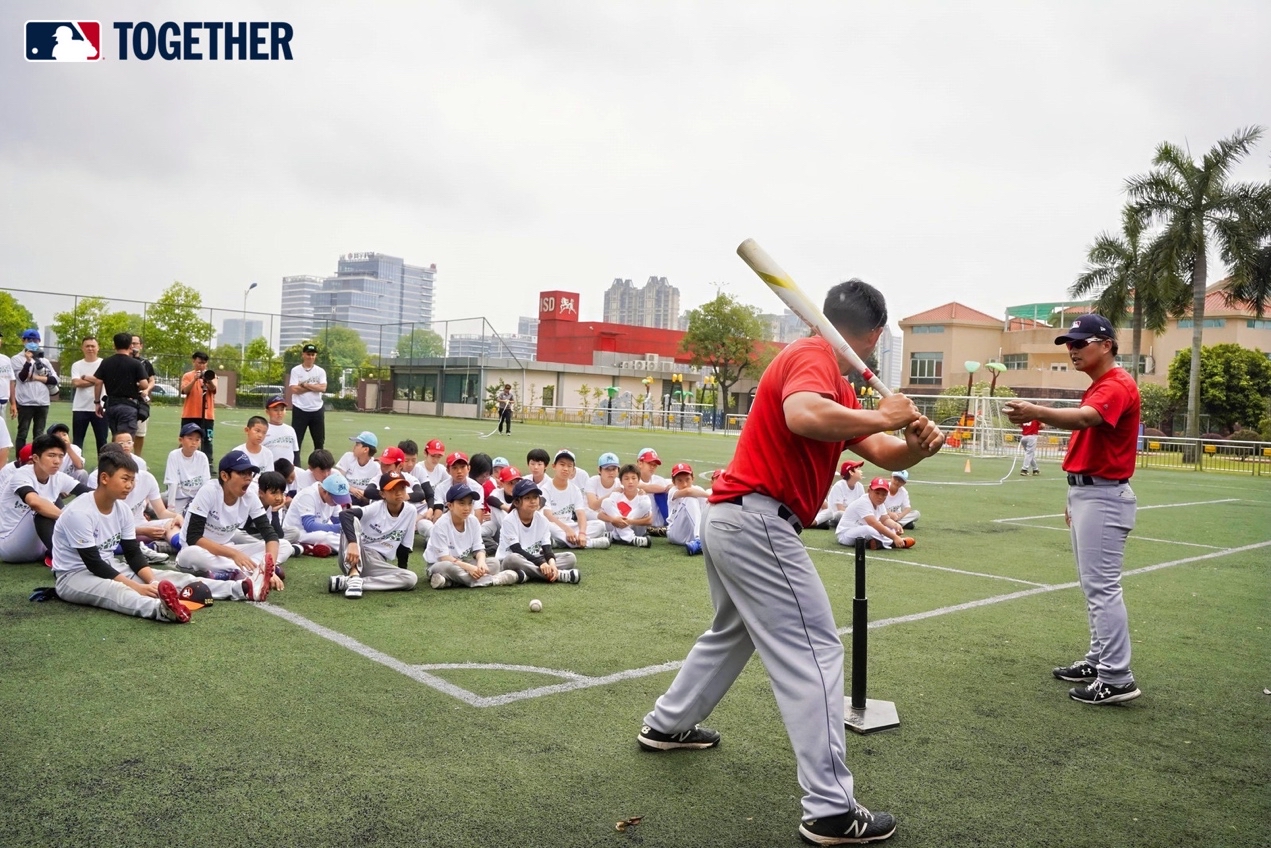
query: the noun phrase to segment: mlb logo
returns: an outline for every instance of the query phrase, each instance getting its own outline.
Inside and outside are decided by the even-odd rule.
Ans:
[[[27,21],[25,27],[25,59],[31,61],[86,62],[101,60],[101,27],[98,21]]]

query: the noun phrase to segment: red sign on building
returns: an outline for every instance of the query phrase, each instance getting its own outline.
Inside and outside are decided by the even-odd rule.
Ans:
[[[578,322],[578,311],[579,296],[576,292],[550,291],[540,293],[539,308],[539,315],[540,321],[558,320]]]

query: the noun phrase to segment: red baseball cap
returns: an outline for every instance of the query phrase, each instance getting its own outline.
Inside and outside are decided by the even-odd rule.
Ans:
[[[640,451],[637,456],[638,461],[648,462],[655,465],[661,465],[661,461],[656,451],[652,448],[645,448]]]
[[[434,439],[429,441],[428,441],[425,447],[426,453],[430,455],[444,455],[445,451],[445,444],[440,440]]]
[[[672,478],[682,473],[692,474],[693,470],[690,464],[681,462],[675,465],[672,469]]]
[[[498,473],[499,477],[499,483],[504,484],[521,479],[523,476],[519,470],[512,466],[507,466],[500,469]]]
[[[404,452],[399,448],[395,446],[386,447],[378,459],[380,463],[390,464],[395,463],[404,463],[406,458]]]
[[[869,487],[871,490],[875,490],[879,489],[884,490],[890,490],[890,485],[888,479],[881,477],[876,477],[870,482]]]
[[[469,459],[467,455],[461,452],[457,451],[448,455],[445,460],[445,465],[448,468],[457,462],[469,463]]]
[[[863,467],[864,462],[860,461],[849,461],[842,462],[840,469],[840,474],[845,477],[851,470]]]

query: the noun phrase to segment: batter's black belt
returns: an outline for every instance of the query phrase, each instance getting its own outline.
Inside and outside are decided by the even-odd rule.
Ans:
[[[1130,478],[1122,479],[1114,479],[1088,475],[1083,475],[1067,474],[1067,481],[1070,486],[1109,486],[1126,484],[1130,482]]]
[[[750,511],[775,515],[790,524],[797,534],[802,532],[803,526],[800,520],[788,507],[774,499],[754,493],[723,500],[722,503],[734,504]]]

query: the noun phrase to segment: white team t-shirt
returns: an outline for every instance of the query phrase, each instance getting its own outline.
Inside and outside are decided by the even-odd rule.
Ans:
[[[0,539],[9,537],[20,526],[34,514],[30,506],[16,496],[17,490],[26,487],[33,489],[37,495],[51,502],[56,502],[60,498],[72,493],[79,484],[78,480],[60,471],[52,474],[45,483],[39,482],[35,475],[33,465],[27,465],[15,470],[5,478],[3,485],[0,489]]]
[[[72,412],[95,412],[94,396],[95,390],[92,385],[80,388],[75,388],[72,403]],[[71,367],[71,379],[79,379],[94,376],[103,359],[99,358],[90,363],[84,360],[75,361]]]
[[[448,481],[450,477],[444,465],[439,462],[433,469],[429,470],[423,463],[417,464],[413,472],[414,476],[422,482],[426,481],[432,484],[435,492],[439,486]]]
[[[907,487],[901,486],[895,494],[889,494],[884,502],[884,509],[888,512],[893,512],[903,510],[911,507]]]
[[[196,449],[191,457],[186,457],[179,447],[169,453],[166,464],[163,483],[166,491],[166,501],[170,510],[183,515],[198,491],[210,478],[210,464],[206,454]]]
[[[380,467],[377,461],[372,457],[366,465],[360,465],[353,453],[349,450],[336,462],[336,468],[346,479],[350,487],[364,489],[373,483],[376,483],[381,475]]]
[[[223,490],[219,480],[211,480],[201,488],[189,506],[186,520],[181,529],[181,542],[188,545],[189,516],[197,515],[205,517],[206,522],[203,536],[219,544],[228,544],[237,531],[249,521],[266,514],[263,505],[255,492],[249,491],[232,505],[225,504]]]
[[[311,369],[306,371],[303,365],[297,365],[290,371],[289,385],[324,384],[328,383],[326,373],[322,367],[316,365]],[[324,399],[321,392],[306,392],[292,392],[290,399],[294,408],[309,412],[319,411],[323,408]]]
[[[136,475],[134,487],[125,500],[125,504],[129,509],[135,521],[145,521],[144,508],[153,500],[159,500],[162,496],[157,480],[149,471],[143,471]]]
[[[261,473],[274,470],[274,465],[275,455],[266,447],[262,446],[258,453],[253,453],[249,451],[246,443],[238,445],[231,450],[240,451],[246,454]],[[290,455],[286,458],[290,459]]]
[[[578,515],[585,515],[586,501],[581,491],[571,481],[563,491],[559,489],[553,484],[549,484],[542,487],[544,508],[550,510],[557,519],[572,527],[578,527]]]
[[[599,502],[603,504],[604,500],[615,492],[621,492],[623,487],[620,481],[616,476],[612,485],[606,488],[599,474],[591,477],[583,488],[584,494],[597,496]]]
[[[463,560],[472,560],[477,551],[484,551],[484,545],[481,534],[481,525],[475,514],[470,514],[462,530],[456,529],[450,515],[443,515],[434,526],[424,553],[424,558],[427,563],[434,564],[443,556],[448,556]]]
[[[574,476],[570,482],[577,487],[581,491],[585,491],[587,485],[590,481],[591,477],[587,472],[580,468],[575,467]]]
[[[111,563],[116,548],[122,540],[136,538],[132,513],[123,501],[115,501],[110,514],[102,514],[92,496],[86,495],[76,499],[64,509],[54,526],[52,551],[53,569],[54,573],[68,573],[88,570],[78,551],[85,548],[96,548],[104,561]]]
[[[477,515],[478,511],[485,509],[485,501],[483,487],[475,483],[470,479],[466,479],[465,483],[470,490],[476,492],[476,498],[474,502],[473,516]],[[451,481],[448,476],[445,481],[435,490],[434,500],[437,505],[445,509],[446,505],[445,496],[451,486]]]
[[[298,491],[287,510],[282,523],[284,529],[293,528],[304,533],[303,519],[308,516],[314,516],[319,522],[327,524],[339,523],[340,506],[336,504],[328,504],[322,500],[319,490],[320,484],[314,483]]]
[[[700,498],[693,496],[685,496],[677,498],[670,498],[674,490],[668,491],[669,510],[670,514],[667,518],[667,522],[668,526],[676,521],[678,515],[688,506],[690,502],[696,502],[699,508],[705,503],[705,499]]]
[[[360,520],[360,545],[365,550],[374,550],[385,558],[391,560],[395,558],[398,546],[413,548],[415,528],[418,516],[409,503],[404,503],[397,517],[390,514],[386,501],[378,500],[361,509],[363,514]],[[443,519],[447,523],[453,528],[453,522]],[[480,532],[478,527],[478,544],[480,544]]]
[[[837,510],[837,504],[844,504],[844,508],[857,499],[865,495],[865,486],[859,482],[855,488],[849,488],[846,480],[840,479],[831,487],[827,500],[831,510]]]
[[[523,524],[517,512],[513,511],[503,516],[499,537],[499,546],[495,557],[501,560],[511,552],[511,545],[518,544],[528,555],[538,555],[544,545],[550,544],[550,521],[539,511],[535,511],[529,526]]]
[[[886,510],[884,505],[875,506],[867,495],[848,504],[835,530],[849,528],[864,525],[866,516],[872,515],[880,519],[886,516]]]
[[[285,423],[276,425],[271,423],[263,443],[263,447],[269,450],[275,458],[285,458],[289,460],[300,450],[298,438],[293,427]]]

